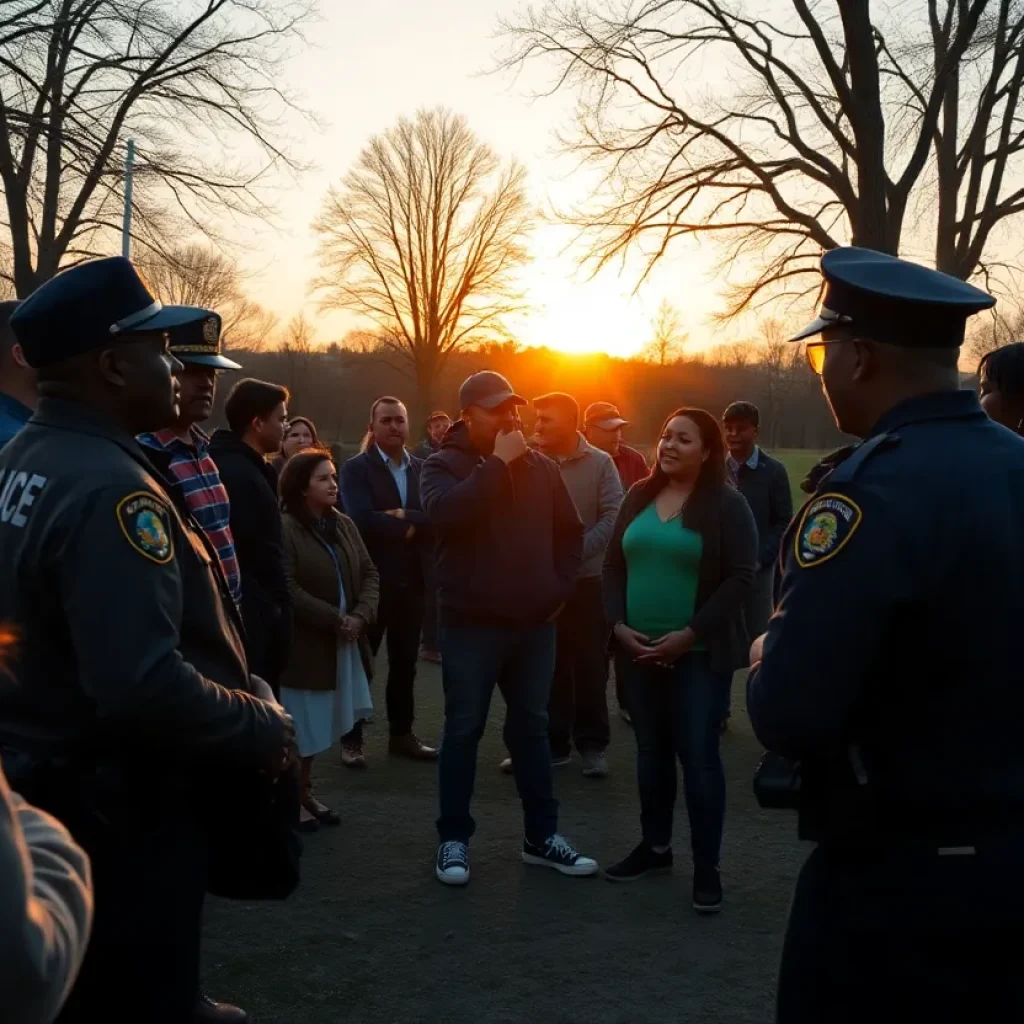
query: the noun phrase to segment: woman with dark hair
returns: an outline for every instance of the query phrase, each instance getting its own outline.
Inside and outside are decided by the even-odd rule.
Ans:
[[[289,421],[282,442],[280,452],[271,458],[271,462],[280,472],[289,458],[301,451],[308,449],[319,449],[323,447],[319,438],[313,421],[303,416],[294,416]]]
[[[298,749],[302,762],[302,830],[313,831],[321,824],[337,825],[339,816],[314,797],[311,777],[313,758],[352,730],[355,724],[372,713],[369,684],[374,664],[365,632],[376,616],[379,596],[379,575],[353,522],[337,511],[338,485],[335,467],[328,452],[321,450],[304,450],[286,461],[280,480],[287,578],[294,610],[295,642],[282,682],[281,701],[294,719]]]
[[[1015,342],[1001,347],[985,355],[980,362],[978,369],[981,405],[991,419],[1024,436],[1024,342]]]
[[[693,907],[701,912],[717,912],[722,902],[719,862],[725,807],[725,778],[719,750],[719,712],[734,671],[746,664],[748,644],[742,606],[757,564],[758,537],[752,514],[743,496],[727,481],[724,443],[717,420],[703,409],[680,408],[664,422],[652,475],[632,487],[623,502],[607,552],[603,575],[608,620],[613,623],[617,673],[623,677],[637,741],[642,841],[626,859],[605,871],[611,881],[629,881],[672,866],[671,836],[677,783],[675,758],[682,764],[693,855]]]

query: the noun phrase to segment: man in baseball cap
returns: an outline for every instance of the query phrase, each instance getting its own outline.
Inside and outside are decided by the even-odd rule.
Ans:
[[[643,455],[637,450],[622,443],[623,428],[629,425],[629,421],[623,417],[616,406],[609,402],[594,402],[585,411],[583,432],[589,444],[610,454],[617,469],[625,491],[636,482],[647,477],[649,470]]]
[[[505,735],[524,811],[523,861],[571,875],[593,875],[599,867],[558,834],[558,812],[553,787],[547,711],[555,665],[555,619],[575,588],[583,552],[583,525],[554,461],[528,447],[516,409],[525,402],[501,374],[486,370],[469,376],[460,389],[461,420],[448,431],[440,452],[428,459],[421,472],[421,497],[436,534],[441,656],[446,718],[439,761],[439,841],[434,874],[445,885],[465,885],[469,880],[469,843],[475,827],[470,811],[479,744],[495,684],[501,689],[507,708]]]

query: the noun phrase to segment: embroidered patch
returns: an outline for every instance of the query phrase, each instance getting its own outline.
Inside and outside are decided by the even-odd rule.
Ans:
[[[217,317],[209,317],[204,321],[202,330],[204,341],[212,345],[217,343],[219,336],[219,329]]]
[[[819,565],[837,555],[848,542],[856,531],[862,519],[862,512],[858,505],[844,495],[827,493],[817,497],[809,503],[804,512],[795,539],[795,554],[798,565],[803,568]]]
[[[137,492],[124,497],[117,506],[117,517],[123,533],[131,546],[142,555],[159,564],[166,564],[172,560],[174,553],[169,508],[149,492]]]

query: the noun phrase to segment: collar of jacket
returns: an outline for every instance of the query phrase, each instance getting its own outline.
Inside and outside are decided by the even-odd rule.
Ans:
[[[864,439],[891,432],[911,424],[935,420],[970,418],[980,418],[986,416],[974,391],[957,390],[931,393],[903,401],[884,414]]]
[[[577,433],[577,448],[569,455],[560,457],[550,456],[556,463],[563,464],[579,460],[592,455],[597,451],[587,440],[582,433]],[[543,454],[547,454],[542,446],[537,449]]]

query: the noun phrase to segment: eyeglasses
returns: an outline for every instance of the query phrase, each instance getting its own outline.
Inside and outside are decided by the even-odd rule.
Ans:
[[[834,344],[857,340],[853,337],[841,337],[825,340],[817,340],[806,345],[806,354],[809,365],[815,374],[821,376],[825,359],[827,346]]]

